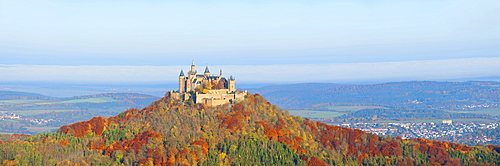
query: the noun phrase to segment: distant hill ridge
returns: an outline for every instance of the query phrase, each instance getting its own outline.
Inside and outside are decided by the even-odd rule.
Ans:
[[[53,97],[42,95],[43,94],[25,92],[15,91],[4,91],[0,90],[0,100],[17,99],[21,99],[19,98],[26,99],[33,99],[37,98],[52,99],[65,100],[82,99],[98,97],[109,97],[116,98],[118,99],[127,97],[130,98],[137,98],[152,97],[156,97],[154,96],[145,94],[133,93],[101,93],[90,95],[85,95],[69,97]]]
[[[340,103],[370,105],[394,106],[401,107],[428,108],[435,108],[437,107],[451,109],[461,109],[460,106],[469,105],[492,104],[500,104],[500,83],[491,81],[449,82],[421,81],[411,81],[409,82],[394,82],[378,84],[356,85],[324,84],[310,83],[306,84],[276,85],[253,89],[251,92],[261,94],[266,97],[272,102],[284,108],[290,109],[309,108],[315,105],[327,103]]]
[[[57,133],[44,133],[18,141],[14,139],[0,142],[0,160],[2,164],[31,165],[72,165],[76,164],[91,165],[286,165],[497,165],[500,161],[499,147],[491,146],[478,146],[474,147],[457,144],[421,139],[404,140],[400,138],[387,138],[352,129],[328,125],[291,115],[269,102],[260,95],[247,95],[243,101],[233,105],[227,104],[215,107],[199,104],[191,105],[181,101],[165,97],[142,109],[131,109],[110,118],[96,117],[88,120],[61,127]]]
[[[33,93],[24,92],[14,91],[6,91],[0,90],[0,100],[7,99],[24,98],[52,98],[47,96],[41,94]]]

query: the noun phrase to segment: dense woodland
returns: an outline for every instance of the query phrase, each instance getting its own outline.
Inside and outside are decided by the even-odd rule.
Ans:
[[[248,95],[245,100],[233,105],[224,105],[216,107],[208,107],[201,104],[191,105],[165,97],[142,109],[130,109],[116,116],[107,118],[99,117],[61,127],[58,132],[44,133],[29,137],[24,135],[3,135],[0,144],[0,162],[5,165],[71,165],[75,164],[90,165],[214,165],[337,165],[498,165],[500,161],[500,147],[490,146],[467,146],[458,144],[420,139],[404,140],[400,138],[383,137],[357,130],[330,125],[294,116],[269,103],[261,95]]]

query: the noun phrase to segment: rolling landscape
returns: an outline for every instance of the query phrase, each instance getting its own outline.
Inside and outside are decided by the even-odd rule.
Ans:
[[[411,82],[396,82],[380,84],[343,85],[337,84],[302,84],[276,85],[250,89],[251,92],[261,94],[281,108],[286,108],[289,114],[333,125],[355,128],[383,136],[387,135],[398,136],[405,138],[422,138],[460,143],[469,145],[484,144],[500,145],[499,124],[500,109],[499,105],[500,82],[445,82],[413,81]],[[140,108],[159,98],[154,96],[128,93],[107,93],[72,97],[56,98],[33,93],[6,91],[0,91],[1,96],[0,107],[3,118],[0,122],[1,132],[6,133],[33,134],[57,130],[61,126],[90,119],[98,116],[105,117],[114,116],[129,108]],[[445,134],[437,136],[429,131],[456,131],[461,134]],[[453,124],[449,125],[442,125],[443,120],[451,120]],[[418,128],[426,128],[427,132],[422,131]],[[413,126],[409,128],[404,126]]]
[[[40,94],[32,93],[9,91],[0,91],[0,132],[9,133],[36,134],[40,132],[45,132],[55,130],[60,126],[81,121],[90,119],[96,116],[113,116],[129,108],[139,108],[147,106],[153,101],[158,99],[159,97],[148,95],[129,93],[105,93],[99,94],[60,98],[44,96]]]
[[[283,108],[287,108],[291,114],[331,124],[354,128],[381,135],[399,136],[405,138],[422,138],[460,143],[469,145],[484,144],[500,145],[500,131],[498,127],[500,120],[500,94],[499,82],[480,82],[476,81],[458,82],[414,81],[408,82],[396,82],[377,84],[347,85],[335,84],[318,84],[312,83],[304,84],[276,85],[252,89],[251,91],[265,96],[272,102]]]
[[[203,104],[190,105],[182,101],[173,99],[167,96],[142,109],[130,109],[112,117],[96,117],[89,120],[63,126],[57,132],[43,133],[33,136],[16,135],[6,136],[0,143],[1,159],[5,165],[68,165],[81,164],[88,165],[239,165],[397,165],[497,165],[500,161],[500,146],[470,146],[423,139],[402,139],[398,137],[383,137],[353,129],[329,125],[292,115],[268,102],[262,96],[248,94],[244,100],[234,105],[224,105],[213,107],[207,107]]]
[[[281,107],[306,117],[331,122],[397,122],[416,121],[430,119],[440,120],[453,119],[457,121],[468,122],[472,121],[499,122],[500,108],[500,83],[496,82],[443,82],[421,81],[414,81],[410,82],[397,82],[377,84],[352,85],[330,84],[303,84],[277,85],[252,89],[251,92],[262,94],[272,102]],[[374,118],[375,115],[385,115],[378,117]]]
[[[194,1],[166,0],[129,1],[75,0],[0,0],[0,165],[13,166],[228,166],[443,166],[500,166],[500,0],[369,1],[249,0],[222,1],[218,0]]]

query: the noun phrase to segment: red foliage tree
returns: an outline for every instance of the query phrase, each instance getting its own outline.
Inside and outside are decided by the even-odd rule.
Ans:
[[[310,160],[308,161],[307,166],[328,166],[328,164],[322,160],[321,160],[318,158],[314,156],[310,157]]]
[[[281,136],[277,129],[273,127],[272,127],[265,122],[263,121],[258,121],[255,123],[262,125],[264,128],[264,133],[269,139],[273,140],[277,140],[279,136]]]
[[[128,149],[133,150],[137,153],[141,149],[143,145],[147,144],[149,140],[156,138],[157,139],[162,139],[162,136],[151,129],[146,130],[146,131],[136,134],[134,138],[130,140],[124,140],[117,142],[114,143],[105,149],[105,154],[110,155],[114,152],[120,150],[125,151],[125,153]]]
[[[62,126],[59,130],[59,132],[66,134],[71,134],[75,136],[75,137],[79,137],[86,136],[89,132],[93,132],[97,135],[101,135],[104,130],[105,126],[107,125],[107,121],[105,118],[101,117],[95,117],[87,121],[78,122],[70,125],[68,125]]]
[[[69,143],[66,141],[64,140],[59,143],[63,146],[67,146]]]
[[[105,148],[105,141],[102,139],[98,139],[100,140],[96,140],[89,142],[88,147],[90,148],[88,149],[97,150],[104,150]]]
[[[204,154],[208,154],[208,150],[209,146],[208,143],[205,138],[201,137],[200,136],[200,140],[195,141],[190,144],[193,145],[197,145],[201,146]]]
[[[223,123],[219,125],[220,128],[225,127],[231,130],[231,132],[233,132],[237,130],[240,130],[243,126],[242,121],[246,119],[251,113],[250,111],[244,111],[244,107],[243,104],[239,103],[238,103],[233,106],[232,111],[230,114],[230,115],[225,116],[223,115],[219,115],[219,118],[222,122]]]
[[[400,146],[396,141],[392,140],[388,140],[387,142],[380,145],[380,151],[383,156],[392,156],[396,155],[397,156],[401,156],[402,154],[402,150]]]
[[[368,149],[368,153],[372,155],[372,156],[376,156],[380,155],[380,151],[378,147],[377,146],[377,145],[379,141],[379,136],[378,136],[374,134],[370,134],[367,147]]]

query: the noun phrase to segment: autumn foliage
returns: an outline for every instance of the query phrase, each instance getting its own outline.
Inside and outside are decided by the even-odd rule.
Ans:
[[[191,104],[165,97],[142,109],[130,109],[116,116],[107,118],[96,117],[89,120],[61,127],[57,133],[44,133],[34,136],[6,136],[0,137],[0,161],[2,165],[16,164],[21,165],[309,165],[313,166],[334,165],[497,165],[500,161],[499,146],[478,146],[474,147],[451,143],[421,139],[413,139],[407,140],[399,138],[383,137],[353,129],[325,124],[291,115],[271,104],[259,95],[247,95],[244,100],[232,105],[227,104],[215,107],[199,104]]]
[[[85,136],[91,132],[97,135],[101,135],[104,130],[106,125],[107,125],[107,119],[106,119],[102,117],[95,117],[88,121],[78,122],[74,124],[62,126],[60,129],[60,133],[70,134],[74,135],[76,137],[80,137]]]
[[[309,161],[308,160],[307,166],[328,166],[328,164],[314,156],[312,156]]]
[[[238,103],[233,106],[232,111],[229,115],[225,116],[221,114],[220,113],[219,118],[222,122],[222,124],[220,124],[220,127],[225,127],[232,131],[233,132],[242,128],[243,127],[242,122],[243,121],[247,119],[246,117],[252,113],[248,111],[244,111],[244,106],[240,103]]]

